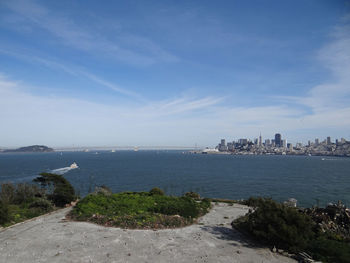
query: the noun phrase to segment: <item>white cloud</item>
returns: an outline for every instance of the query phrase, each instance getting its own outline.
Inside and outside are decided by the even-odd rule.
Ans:
[[[271,136],[276,132],[281,132],[291,141],[313,139],[309,136],[324,137],[331,131],[337,136],[350,137],[350,30],[346,27],[338,27],[330,43],[319,51],[318,60],[328,69],[332,76],[330,80],[311,88],[303,97],[282,97],[273,105],[239,107],[220,96],[206,96],[196,97],[182,96],[159,101],[146,101],[139,95],[80,68],[64,65],[55,61],[13,52],[11,55],[38,62],[46,66],[66,72],[72,75],[84,77],[100,85],[135,99],[139,102],[137,106],[119,105],[113,106],[94,103],[78,99],[32,95],[25,92],[25,85],[0,75],[0,137],[2,146],[18,146],[39,143],[47,144],[51,146],[67,145],[141,145],[192,145],[196,142],[200,145],[214,144],[219,138],[236,139],[240,137],[256,138],[261,130],[264,136]],[[123,49],[95,34],[77,27],[74,22],[51,14],[49,10],[29,2],[28,6],[16,4],[12,7],[16,13],[21,14],[38,26],[43,26],[54,35],[73,47],[88,51],[104,49],[111,53],[116,53],[119,59],[149,63],[171,57],[155,44],[146,39],[130,36],[125,37],[122,42],[133,42],[137,45],[144,45],[150,54],[159,54],[145,57],[128,49]]]
[[[350,104],[350,27],[346,26],[342,27],[337,27],[332,35],[333,39],[330,43],[321,49],[318,54],[318,58],[322,65],[329,70],[331,76],[331,80],[311,88],[309,92],[304,97],[286,97],[284,98],[309,107],[313,113],[327,113],[331,112],[336,113],[340,110],[346,110]],[[336,114],[333,118],[337,118]]]
[[[74,20],[66,16],[60,15],[57,11],[50,10],[34,1],[28,0],[13,0],[5,3],[6,6],[20,18],[14,19],[15,18],[8,19],[8,23],[14,23],[15,28],[19,25],[24,25],[28,26],[28,22],[38,28],[44,29],[52,35],[60,40],[62,44],[72,47],[79,50],[88,52],[92,55],[103,55],[109,58],[113,58],[123,62],[135,65],[148,65],[159,62],[175,62],[179,59],[171,54],[149,39],[140,36],[125,34],[120,30],[115,33],[119,42],[109,40],[99,32],[77,25]],[[133,49],[130,48],[130,40],[132,44]]]
[[[0,53],[1,53],[23,60],[31,62],[35,62],[55,70],[59,70],[74,76],[78,76],[89,79],[99,85],[107,88],[132,98],[139,100],[144,100],[141,95],[135,92],[123,88],[116,84],[103,79],[102,78],[91,73],[85,70],[72,65],[68,66],[50,59],[40,57],[32,55],[27,55],[17,50],[17,51],[10,50],[8,49],[0,48]]]
[[[293,131],[308,129],[314,130],[329,127],[349,130],[350,126],[350,108],[335,109],[328,113],[314,114],[305,116],[302,110],[281,105],[261,107],[247,107],[223,106],[223,98],[211,97],[196,98],[182,97],[161,101],[145,102],[140,106],[115,105],[115,106],[98,104],[78,99],[32,95],[25,92],[25,85],[8,79],[1,74],[0,81],[0,113],[2,146],[16,146],[43,143],[51,146],[94,145],[159,145],[192,146],[195,142],[203,146],[214,144],[219,138],[236,139],[240,137],[255,138],[261,130],[264,136],[271,136],[278,131],[293,138]]]

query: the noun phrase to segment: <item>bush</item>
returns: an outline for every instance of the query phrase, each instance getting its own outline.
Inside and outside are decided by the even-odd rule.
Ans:
[[[259,207],[260,206],[265,204],[266,200],[271,200],[271,198],[255,197],[250,197],[249,199],[242,201],[242,204],[255,208]]]
[[[26,183],[19,183],[21,184],[17,184],[16,187],[15,194],[13,202],[15,204],[20,204],[25,203],[32,200],[35,197],[40,197],[43,195],[43,191],[42,191],[35,185],[30,184]]]
[[[94,193],[97,194],[107,195],[111,195],[112,193],[111,189],[104,185],[100,186],[95,187],[95,189]]]
[[[251,204],[254,204],[255,209],[232,223],[233,226],[248,232],[254,236],[257,239],[272,246],[279,248],[285,249],[291,252],[296,252],[301,251],[307,248],[308,242],[314,238],[314,224],[311,218],[305,214],[299,213],[296,208],[287,207],[270,199],[260,198],[258,199],[251,200]]]
[[[198,202],[191,198],[185,197],[174,197],[156,194],[152,194],[145,192],[125,192],[123,193],[109,195],[97,194],[91,194],[80,200],[74,208],[71,213],[72,218],[79,220],[85,220],[94,222],[100,224],[132,228],[162,228],[184,226],[193,222],[193,219],[206,213],[210,205],[209,200]]]
[[[6,183],[8,184],[2,184],[1,187],[0,199],[4,202],[10,204],[15,204],[19,205],[21,204],[30,202],[33,198],[37,197],[41,197],[45,195],[43,190],[37,186],[32,184],[24,183],[20,183],[15,185],[10,183]]]
[[[197,200],[200,199],[200,195],[198,193],[194,192],[191,191],[191,192],[184,193],[186,194],[183,196],[187,197],[192,198]]]
[[[312,255],[314,259],[324,262],[337,262],[350,263],[350,244],[338,240],[334,240],[330,239],[323,235],[314,240],[310,242],[310,244],[308,248],[308,252]]]
[[[29,204],[29,208],[39,208],[44,211],[47,212],[53,210],[53,204],[49,200],[42,198],[38,198],[33,201],[33,202]]]
[[[152,195],[159,195],[163,196],[165,194],[164,191],[157,187],[153,188],[152,188],[149,193]]]
[[[0,223],[1,225],[4,224],[8,222],[10,218],[8,205],[1,200],[0,201]]]
[[[5,203],[13,203],[13,202],[15,198],[15,189],[16,191],[15,185],[14,185],[10,183],[5,183],[0,185],[2,186],[1,187],[0,200],[4,202]]]
[[[151,209],[153,213],[154,212],[159,213],[167,215],[178,215],[182,216],[186,218],[194,218],[199,216],[200,212],[200,207],[192,198],[184,197],[165,197],[159,198],[155,197],[155,201],[158,205]]]

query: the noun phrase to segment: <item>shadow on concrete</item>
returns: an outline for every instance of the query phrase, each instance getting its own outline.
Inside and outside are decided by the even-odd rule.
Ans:
[[[264,247],[258,244],[247,236],[234,229],[223,226],[202,226],[201,228],[202,230],[214,235],[217,238],[223,240],[231,241],[230,243],[234,246],[243,246],[251,248],[262,248]]]

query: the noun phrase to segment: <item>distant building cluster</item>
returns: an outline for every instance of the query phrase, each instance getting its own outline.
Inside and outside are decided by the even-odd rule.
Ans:
[[[261,135],[253,140],[252,140],[245,138],[238,139],[237,141],[228,142],[226,145],[226,139],[221,139],[221,141],[216,148],[220,151],[222,152],[227,151],[232,151],[235,149],[243,147],[249,145],[253,145],[257,147],[275,147],[279,148],[281,147],[285,148],[287,147],[291,148],[293,147],[291,143],[287,143],[287,142],[284,138],[283,140],[281,134],[277,133],[276,133],[274,137],[274,139],[266,139],[263,143],[262,137]]]
[[[261,135],[253,140],[245,138],[242,138],[235,141],[226,142],[226,140],[222,139],[215,149],[205,149],[202,153],[214,153],[216,152],[238,154],[279,154],[308,155],[322,155],[345,156],[350,156],[350,143],[345,138],[337,139],[333,143],[330,136],[325,139],[326,140],[321,141],[317,138],[313,141],[308,141],[307,145],[300,143],[296,143],[294,146],[292,143],[288,143],[286,139],[284,139],[280,133],[276,133],[273,139],[267,139],[263,140]]]

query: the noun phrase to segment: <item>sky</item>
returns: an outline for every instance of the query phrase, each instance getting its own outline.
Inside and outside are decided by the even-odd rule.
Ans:
[[[215,146],[222,137],[229,141],[245,138],[257,138],[261,132],[263,139],[272,139],[275,133],[281,133],[283,139],[293,143],[331,136],[332,140],[343,137],[350,140],[350,1],[302,0],[237,1],[233,0],[207,1],[68,1],[0,0],[0,147],[16,147],[41,143],[53,147],[90,146]]]

